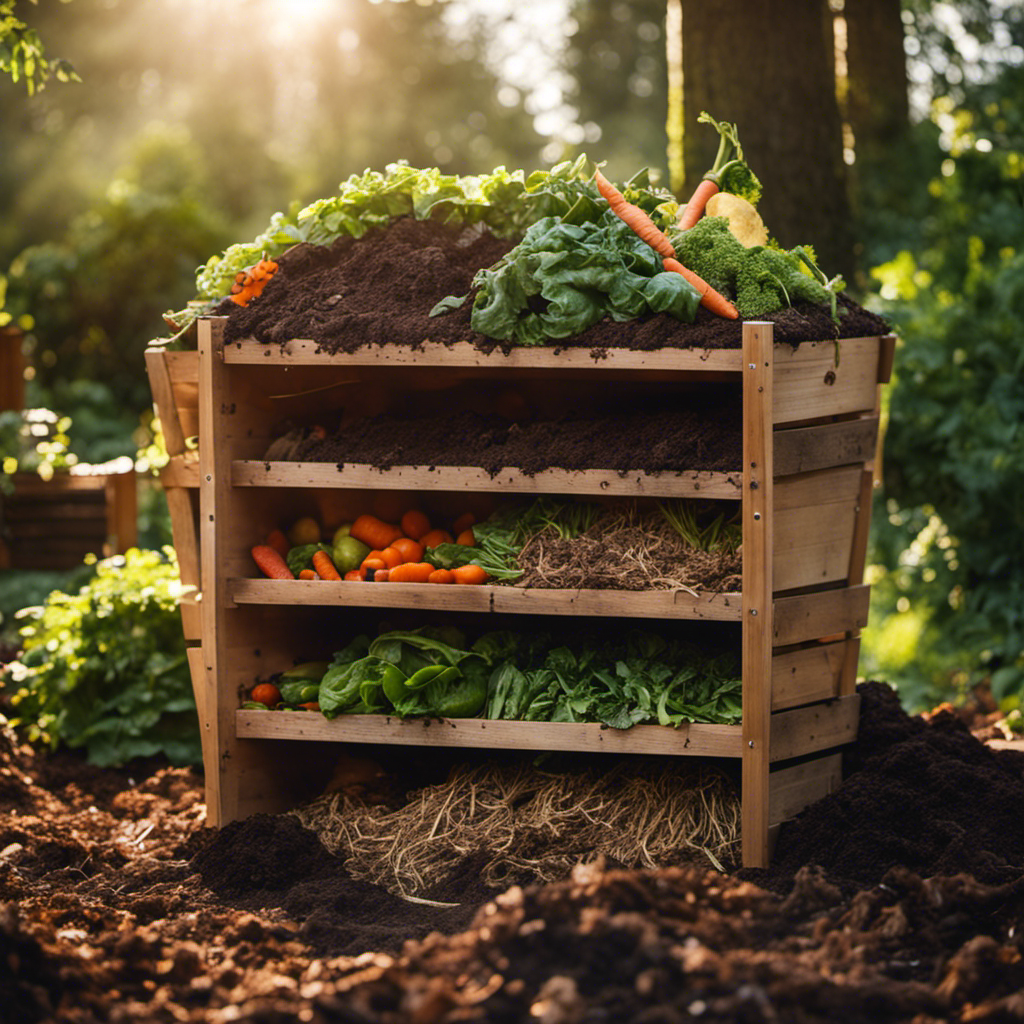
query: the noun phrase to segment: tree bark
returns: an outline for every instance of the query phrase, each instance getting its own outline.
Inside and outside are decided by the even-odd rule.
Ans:
[[[842,126],[836,94],[832,15],[824,0],[682,0],[685,197],[713,163],[719,137],[709,126],[696,124],[700,111],[737,123],[746,161],[764,184],[759,208],[772,236],[784,247],[810,243],[816,251],[822,268],[827,274],[842,273],[849,279],[855,266],[843,151]]]

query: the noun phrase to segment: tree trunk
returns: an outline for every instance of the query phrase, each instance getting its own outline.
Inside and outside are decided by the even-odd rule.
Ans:
[[[701,110],[719,119],[737,123],[745,158],[762,182],[764,191],[759,208],[771,234],[785,248],[809,242],[816,249],[823,271],[852,276],[854,261],[840,117],[836,95],[832,18],[826,0],[682,0],[685,197],[713,162],[719,138],[710,126],[696,124]]]

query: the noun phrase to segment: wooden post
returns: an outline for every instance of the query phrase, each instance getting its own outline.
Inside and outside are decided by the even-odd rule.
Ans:
[[[742,510],[743,561],[742,642],[743,715],[742,788],[742,861],[746,867],[767,867],[769,860],[769,790],[773,607],[773,533],[773,324],[749,321],[743,325],[743,487]]]
[[[23,332],[15,327],[7,326],[0,329],[0,411],[9,410],[21,411],[25,404],[25,361],[22,348]]]

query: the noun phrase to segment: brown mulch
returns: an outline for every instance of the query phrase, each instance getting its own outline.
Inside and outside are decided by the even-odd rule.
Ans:
[[[215,830],[205,828],[200,777],[150,760],[117,770],[91,768],[74,754],[40,755],[0,729],[0,1008],[11,1022],[270,1022],[543,1021],[716,1022],[999,1022],[1024,1020],[1024,951],[1021,927],[1024,897],[1024,753],[992,751],[947,711],[927,719],[907,717],[888,686],[864,684],[861,736],[848,752],[844,785],[783,829],[771,871],[724,874],[683,866],[634,871],[593,864],[556,883],[481,892],[475,859],[469,856],[448,877],[448,908],[412,903],[348,877],[342,864],[290,815],[261,815]],[[430,778],[429,759],[454,755],[420,750],[417,762],[399,763],[401,789]]]

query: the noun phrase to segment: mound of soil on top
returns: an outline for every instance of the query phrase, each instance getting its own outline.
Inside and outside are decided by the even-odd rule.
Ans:
[[[484,350],[509,346],[483,336],[470,328],[471,300],[457,310],[432,318],[428,313],[442,297],[469,294],[475,273],[496,263],[514,244],[473,228],[465,229],[434,222],[401,218],[358,239],[343,237],[329,246],[298,245],[280,257],[278,270],[261,295],[242,308],[226,299],[213,312],[226,316],[225,341],[253,338],[266,343],[283,343],[292,339],[314,340],[327,352],[353,351],[367,345],[419,346],[427,341],[449,344],[469,342]],[[670,347],[705,349],[738,348],[741,344],[741,322],[723,319],[701,308],[693,324],[682,323],[663,313],[623,323],[602,320],[574,338],[557,341],[557,347],[656,349]],[[839,303],[842,314],[838,327],[824,308],[804,303],[760,318],[775,324],[775,340],[790,342],[879,335],[890,331],[887,323],[843,294]]]

